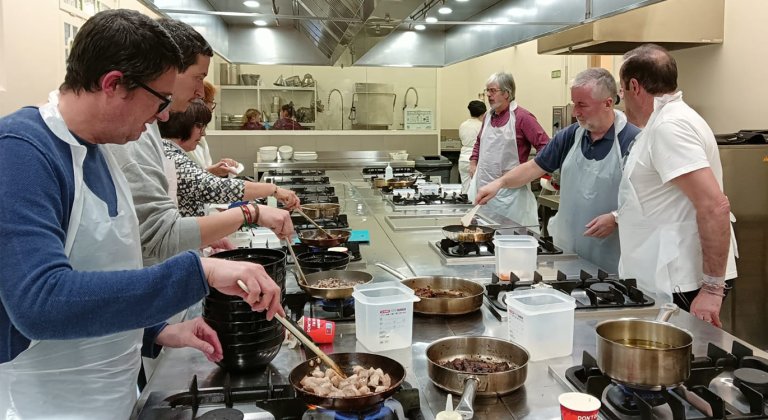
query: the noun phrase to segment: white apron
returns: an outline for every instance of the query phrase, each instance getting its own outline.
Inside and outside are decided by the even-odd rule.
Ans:
[[[702,277],[703,260],[696,219],[682,222],[666,222],[662,220],[649,218],[644,213],[638,196],[630,178],[636,166],[639,154],[645,155],[651,145],[645,135],[650,129],[655,127],[657,118],[666,104],[680,98],[681,93],[660,98],[656,98],[654,111],[644,129],[636,138],[633,148],[627,159],[619,189],[619,210],[620,242],[622,250],[619,271],[622,278],[636,278],[641,287],[660,296],[664,296],[670,301],[677,285],[693,279],[699,281]],[[731,225],[731,244],[727,262],[726,279],[736,277],[735,256],[737,252],[734,232]],[[731,222],[736,220],[731,213]]]
[[[508,171],[520,165],[519,160],[516,137],[514,111],[518,106],[512,101],[509,108],[510,117],[508,123],[501,127],[494,127],[490,125],[491,113],[486,114],[482,131],[478,163],[474,181],[478,189],[502,176]],[[528,185],[518,188],[501,188],[496,196],[485,205],[488,210],[503,216],[524,226],[538,226],[537,202]],[[538,228],[531,229],[538,232]]]
[[[81,339],[35,341],[14,359],[0,366],[0,417],[8,419],[120,419],[129,417],[136,400],[136,382],[139,366],[143,330],[133,330],[101,337]],[[83,163],[87,149],[78,143],[68,130],[57,108],[57,98],[40,108],[40,113],[48,127],[63,141],[69,144],[72,152],[75,184],[74,201],[66,237],[65,251],[73,268],[78,271],[95,271],[136,269],[142,267],[142,262],[137,220],[127,182],[110,153],[105,147],[99,147],[110,169],[117,193],[118,215],[110,219],[106,204],[89,190],[83,179]]]
[[[617,273],[620,254],[619,233],[616,231],[606,238],[584,237],[585,225],[598,216],[618,209],[617,199],[621,175],[622,156],[618,133],[626,126],[627,120],[625,115],[619,111],[614,110],[614,140],[611,151],[604,159],[598,161],[585,158],[581,146],[582,139],[586,131],[582,126],[576,129],[575,140],[564,161],[561,170],[560,206],[558,212],[550,222],[549,231],[553,237],[555,244],[563,249],[572,250],[581,257],[597,265],[609,273]]]

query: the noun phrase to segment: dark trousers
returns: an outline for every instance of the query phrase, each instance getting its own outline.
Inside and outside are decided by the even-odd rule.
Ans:
[[[698,294],[700,289],[691,291],[673,294],[673,302],[677,305],[683,310],[690,312],[690,305],[693,300]],[[735,279],[730,279],[725,281],[727,287],[724,291],[725,296],[723,300],[728,296],[729,291],[733,286]]]

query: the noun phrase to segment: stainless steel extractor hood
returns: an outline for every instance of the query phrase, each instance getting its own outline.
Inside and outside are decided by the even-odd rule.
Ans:
[[[597,55],[622,54],[644,43],[655,43],[671,50],[722,43],[724,28],[724,0],[667,0],[603,19],[590,22],[550,35],[538,39],[538,53],[543,54],[593,54]]]

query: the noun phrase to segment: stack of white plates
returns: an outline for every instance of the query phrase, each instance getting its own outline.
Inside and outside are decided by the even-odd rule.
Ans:
[[[259,154],[262,161],[273,161],[277,159],[278,152],[278,148],[275,146],[264,146],[259,148]]]
[[[318,156],[316,152],[310,152],[294,151],[293,155],[293,159],[296,160],[301,161],[316,160]]]

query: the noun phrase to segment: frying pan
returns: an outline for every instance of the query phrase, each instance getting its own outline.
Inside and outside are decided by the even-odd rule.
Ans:
[[[443,235],[448,239],[458,242],[466,242],[470,243],[475,242],[488,242],[492,240],[495,232],[495,229],[483,226],[473,225],[466,227],[462,225],[449,225],[442,228]],[[472,233],[464,232],[471,229]]]
[[[476,395],[485,396],[502,396],[513,392],[523,385],[527,376],[527,364],[530,356],[525,349],[511,342],[493,337],[456,337],[439,338],[427,347],[426,354],[428,365],[428,376],[435,386],[453,394],[461,395],[461,399],[455,411],[459,411],[464,418],[471,418],[474,413],[472,406]],[[512,363],[518,366],[508,371],[492,373],[468,373],[455,370],[440,365],[456,358],[470,358]]]
[[[678,310],[677,306],[667,302],[662,307],[656,320],[633,319],[629,318],[600,322],[595,328],[597,335],[597,364],[604,374],[618,382],[635,388],[654,390],[678,386],[689,378],[691,370],[691,360],[693,336],[687,331],[666,322],[672,314]]]
[[[368,353],[334,353],[327,356],[337,363],[348,376],[353,375],[352,368],[356,364],[365,367],[381,368],[383,372],[390,375],[392,383],[390,388],[381,392],[363,396],[349,397],[322,397],[304,390],[300,383],[302,379],[314,370],[315,366],[322,365],[321,360],[317,357],[305,361],[294,368],[289,375],[289,379],[298,396],[308,404],[315,405],[328,409],[344,411],[362,411],[384,400],[395,393],[405,378],[405,369],[400,363],[387,357]]]
[[[323,279],[336,278],[345,281],[354,282],[357,284],[365,284],[371,282],[373,278],[371,274],[361,271],[335,270],[330,270],[309,274],[305,274],[307,285],[299,280],[298,283],[299,287],[312,297],[323,299],[340,299],[352,297],[353,287],[331,288],[319,288],[313,286]]]
[[[337,229],[327,229],[326,231],[333,237],[331,238],[325,235],[317,229],[310,229],[306,230],[303,230],[298,233],[299,241],[307,245],[324,248],[335,247],[347,242],[352,233],[349,231]]]
[[[317,219],[322,218],[326,219],[335,217],[339,215],[340,211],[340,204],[334,203],[317,203],[313,204],[306,204],[301,206],[301,210],[307,215],[313,219]]]
[[[466,297],[441,297],[435,298],[421,297],[420,301],[414,303],[414,313],[433,315],[460,315],[478,311],[482,305],[484,290],[483,286],[470,280],[456,277],[440,276],[421,276],[408,278],[388,265],[381,263],[376,263],[376,265],[398,278],[408,287],[415,290],[429,286],[434,289],[443,290],[457,290],[467,293]]]
[[[395,178],[387,180],[387,186],[390,188],[404,188],[412,186],[416,182],[415,178],[405,177],[407,178]]]

